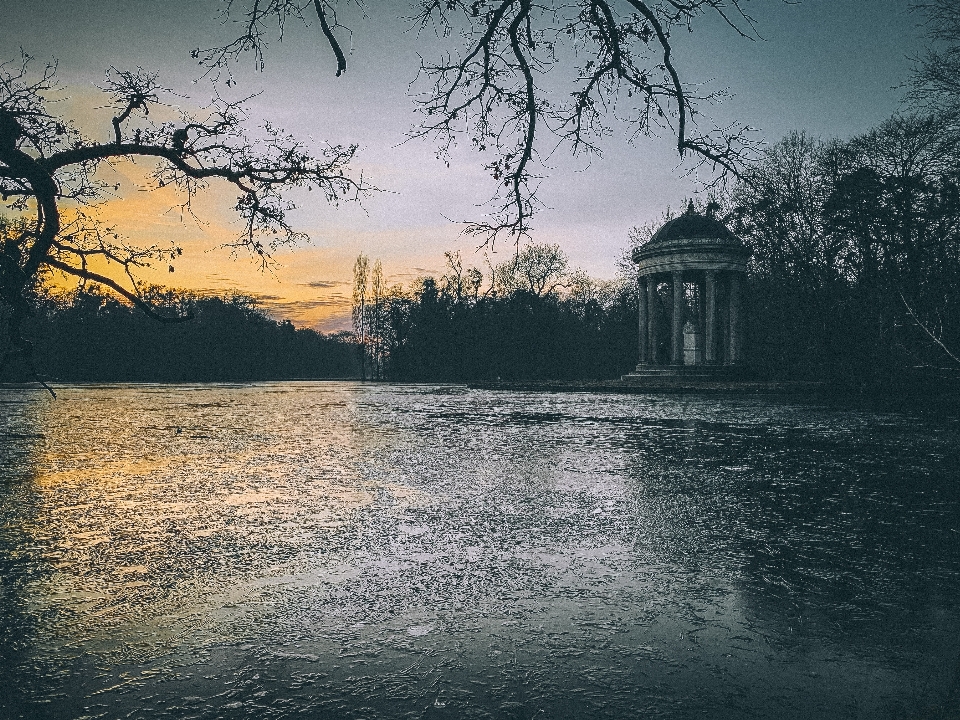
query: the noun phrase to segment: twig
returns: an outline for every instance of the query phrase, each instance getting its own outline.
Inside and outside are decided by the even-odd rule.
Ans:
[[[943,343],[941,339],[936,336],[916,315],[911,307],[907,302],[900,291],[899,295],[908,312],[915,322],[951,359],[960,365],[960,359]]]

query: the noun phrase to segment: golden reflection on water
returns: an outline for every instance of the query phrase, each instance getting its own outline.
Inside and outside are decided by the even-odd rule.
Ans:
[[[209,704],[207,717],[227,716],[245,702],[248,717],[261,717],[267,695],[276,717],[370,717],[369,707],[390,710],[405,691],[410,702],[389,717],[423,716],[442,701],[453,717],[493,715],[507,707],[547,715],[638,717],[649,714],[648,696],[662,698],[666,717],[742,717],[744,707],[768,717],[839,718],[852,697],[867,717],[882,716],[905,684],[948,672],[954,657],[941,638],[956,636],[958,484],[942,466],[960,467],[956,428],[751,399],[599,397],[304,383],[288,385],[64,388],[56,403],[37,393],[21,404],[0,407],[0,478],[9,474],[0,508],[0,570],[10,567],[12,580],[0,576],[4,638],[19,648],[0,681],[46,669],[45,685],[25,698],[38,705],[78,687],[66,679],[77,668],[103,671],[79,693],[84,701],[104,695],[103,717],[195,717],[186,696]],[[326,683],[317,693],[299,681],[308,676]],[[219,673],[244,680],[226,692]],[[892,638],[894,615],[911,631]],[[194,673],[191,693],[179,682]]]
[[[29,402],[24,420],[41,440],[33,444],[27,464],[32,481],[20,490],[30,512],[17,512],[15,531],[24,539],[17,553],[31,553],[45,569],[23,589],[35,614],[75,639],[103,634],[118,622],[146,623],[148,617],[173,612],[183,617],[208,606],[210,593],[255,577],[283,575],[303,566],[323,543],[322,535],[340,529],[351,513],[374,502],[377,493],[388,493],[401,503],[411,494],[403,488],[389,488],[359,472],[359,459],[376,450],[380,442],[350,415],[350,386],[308,394],[292,413],[286,395],[239,387],[165,389],[145,398],[143,388],[64,388],[56,402]]]

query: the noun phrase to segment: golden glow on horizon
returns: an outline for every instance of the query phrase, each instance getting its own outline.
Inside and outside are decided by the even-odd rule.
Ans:
[[[413,230],[386,230],[365,239],[357,230],[343,233],[336,238],[336,246],[319,247],[314,244],[292,248],[283,248],[274,255],[274,265],[264,270],[241,249],[235,251],[223,246],[235,242],[243,230],[232,209],[236,199],[227,182],[213,183],[194,198],[190,212],[181,207],[186,197],[172,187],[157,188],[148,181],[149,164],[124,161],[103,170],[101,179],[118,186],[113,197],[86,212],[92,213],[134,246],[182,247],[183,255],[173,262],[174,272],[170,273],[167,262],[155,262],[150,268],[142,268],[135,274],[143,283],[204,293],[236,292],[254,297],[276,319],[289,319],[300,327],[310,327],[329,332],[350,328],[352,266],[358,253],[375,254],[363,247],[367,244],[398,249],[416,247],[419,233]],[[389,283],[408,282],[423,272],[406,267],[417,253],[401,252],[403,267],[387,267]],[[119,267],[92,262],[90,268],[128,286]],[[75,280],[59,273],[53,277],[56,288],[74,288]],[[437,228],[437,235],[453,235],[448,228]],[[424,264],[438,262],[436,256],[424,259]],[[70,221],[71,210],[64,210],[64,221]],[[322,231],[311,236],[329,235]]]
[[[234,210],[236,190],[224,181],[214,181],[193,199],[192,214],[180,207],[186,198],[173,187],[157,188],[148,178],[152,162],[123,160],[100,168],[97,178],[116,188],[100,205],[87,209],[134,246],[180,247],[184,254],[173,263],[173,274],[164,260],[135,273],[143,283],[204,294],[235,293],[251,296],[275,319],[289,319],[298,326],[332,332],[351,328],[352,266],[360,253],[382,261],[387,284],[409,286],[418,276],[442,274],[445,251],[460,251],[465,264],[484,268],[485,262],[473,239],[461,237],[462,226],[443,214],[465,219],[474,212],[468,205],[458,209],[459,193],[448,193],[450,186],[483,186],[486,174],[470,162],[445,170],[417,165],[415,156],[393,150],[378,154],[362,144],[355,166],[385,191],[368,196],[362,207],[348,202],[332,208],[314,193],[295,191],[290,195],[300,207],[288,215],[293,227],[312,238],[304,246],[276,251],[273,266],[264,271],[243,249],[232,253],[225,245],[235,242],[243,230]],[[62,86],[60,114],[74,119],[86,136],[109,142],[112,112],[95,86],[74,83]],[[593,245],[612,234],[586,219],[573,233],[580,242]],[[569,228],[539,227],[536,241],[568,244]],[[197,85],[189,96],[177,100],[185,110],[196,111],[204,104],[199,97],[206,91]],[[91,268],[129,287],[121,269],[91,262]],[[180,112],[176,104],[151,110],[151,120],[175,120]],[[507,241],[490,258],[499,263],[514,250]],[[60,275],[53,284],[65,289],[75,287],[76,279]],[[442,191],[430,184],[442,176]],[[255,108],[266,115],[277,109]],[[309,131],[302,135],[309,144],[313,138]],[[71,210],[63,207],[65,219]]]

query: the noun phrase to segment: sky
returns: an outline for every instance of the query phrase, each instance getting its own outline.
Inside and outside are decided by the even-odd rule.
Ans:
[[[139,167],[126,164],[109,171],[122,190],[99,211],[131,239],[174,241],[185,251],[172,276],[163,268],[148,274],[147,280],[202,291],[238,291],[257,296],[272,315],[328,332],[349,327],[352,264],[359,253],[381,260],[388,283],[408,285],[419,276],[442,273],[444,251],[459,251],[467,266],[507,261],[514,247],[501,245],[486,257],[457,221],[481,218],[493,187],[480,156],[460,146],[445,165],[436,158],[436,146],[427,140],[405,141],[417,121],[410,89],[422,56],[436,51],[437,41],[429,35],[418,37],[400,17],[408,13],[407,2],[366,0],[367,17],[346,11],[341,18],[352,34],[341,36],[349,51],[347,72],[340,78],[317,28],[291,22],[282,41],[271,41],[262,72],[249,56],[234,67],[234,97],[258,94],[247,103],[252,124],[268,120],[318,148],[325,142],[359,144],[355,168],[379,189],[358,205],[327,206],[308,194],[294,197],[302,207],[291,216],[297,229],[311,236],[308,244],[276,254],[276,266],[264,273],[245,256],[234,257],[219,247],[239,233],[231,211],[234,196],[224,187],[213,187],[196,203],[196,220],[176,212],[177,198],[167,189],[147,193]],[[870,128],[897,111],[913,58],[923,47],[921,16],[911,12],[909,0],[746,0],[745,7],[756,21],[757,39],[743,39],[714,17],[674,37],[675,61],[685,80],[728,93],[722,104],[704,109],[720,125],[737,120],[757,129],[756,137],[770,144],[795,129],[818,136],[848,138]],[[184,107],[204,106],[212,92],[190,50],[215,45],[232,30],[219,19],[220,0],[0,0],[0,59],[15,59],[21,48],[40,62],[57,59],[63,92],[57,111],[78,119],[90,137],[108,139],[110,127],[98,88],[108,67],[159,70],[163,84],[176,90]],[[628,142],[629,128],[615,125],[600,158],[573,157],[562,147],[549,157],[539,196],[547,207],[534,218],[534,242],[560,244],[574,266],[597,278],[612,278],[632,227],[656,221],[669,205],[675,208],[704,191],[697,179],[686,175],[669,136]]]

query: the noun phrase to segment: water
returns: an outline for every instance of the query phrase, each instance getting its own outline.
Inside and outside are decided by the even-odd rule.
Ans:
[[[64,387],[57,401],[35,390],[0,389],[0,718],[957,718],[960,706],[960,426],[956,414],[841,408],[778,398],[509,393],[440,386],[373,386],[342,382],[247,385]]]

